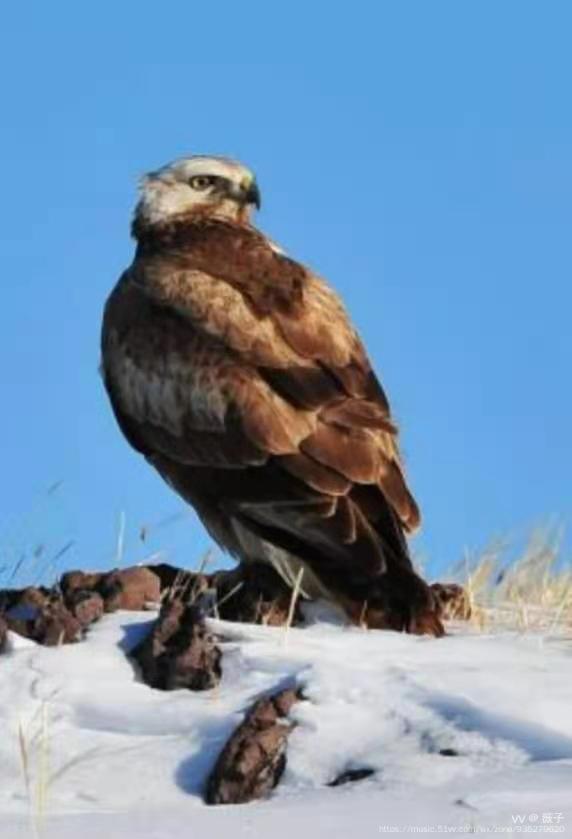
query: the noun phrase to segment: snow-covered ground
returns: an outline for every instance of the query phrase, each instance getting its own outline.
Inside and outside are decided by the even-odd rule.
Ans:
[[[102,618],[82,644],[55,649],[43,648],[11,635],[11,653],[0,658],[0,837],[10,839],[34,837],[29,814],[46,810],[40,836],[46,839],[180,839],[189,837],[289,839],[380,836],[387,833],[552,832],[572,837],[572,642],[529,634],[473,634],[465,626],[438,640],[317,623],[305,629],[284,630],[212,621],[213,628],[224,635],[224,678],[219,688],[208,693],[160,692],[141,684],[124,652],[139,639],[154,616],[149,613],[120,613]],[[298,724],[290,738],[287,770],[271,799],[243,806],[206,807],[200,798],[204,781],[227,737],[241,720],[244,711],[260,695],[294,683],[302,685],[307,699],[296,706],[293,714]],[[333,788],[326,785],[347,768],[373,768],[371,778]],[[22,738],[27,761],[28,791],[23,767]]]

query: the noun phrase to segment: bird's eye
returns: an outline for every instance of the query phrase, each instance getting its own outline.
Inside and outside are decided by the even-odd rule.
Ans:
[[[204,176],[198,175],[190,178],[189,183],[192,188],[198,191],[203,191],[213,184],[213,178],[208,176]]]

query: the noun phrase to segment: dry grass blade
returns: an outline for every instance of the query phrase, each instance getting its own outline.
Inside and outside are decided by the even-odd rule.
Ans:
[[[20,757],[22,771],[26,793],[29,800],[31,796],[31,786],[29,766],[28,751],[24,730],[21,720],[18,726],[18,737]]]
[[[125,544],[126,516],[124,512],[120,512],[119,521],[115,557],[115,567],[121,567],[123,563]]]
[[[37,823],[40,828],[43,824],[46,810],[47,793],[49,778],[49,729],[48,706],[44,701],[42,709],[41,736],[38,761],[38,767],[39,771],[37,789]]]
[[[30,762],[30,752],[28,743],[22,722],[20,721],[18,727],[18,738],[21,766],[27,801],[28,801],[29,813],[31,831],[34,839],[40,839],[39,818],[38,811],[36,807],[33,795]]]
[[[300,593],[304,569],[305,568],[301,567],[296,578],[295,584],[292,591],[286,623],[284,628],[283,641],[284,646],[287,643],[289,630],[291,626],[294,615],[296,604]]]

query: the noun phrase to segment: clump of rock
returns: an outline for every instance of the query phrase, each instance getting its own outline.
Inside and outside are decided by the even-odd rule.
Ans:
[[[288,738],[294,726],[287,718],[292,707],[302,696],[293,689],[287,689],[255,703],[227,743],[219,757],[206,785],[205,799],[208,804],[231,804],[244,803],[264,797],[278,784],[286,766],[286,751]]]
[[[96,592],[102,599],[105,612],[113,612],[121,609],[139,611],[152,604],[156,604],[160,601],[161,593],[161,584],[159,576],[148,567],[142,566],[134,566],[120,570],[116,569],[107,573],[85,573],[81,571],[72,571],[63,575],[60,582],[60,586],[64,600],[68,601],[79,592]]]
[[[14,592],[3,613],[3,617],[8,629],[45,646],[57,646],[63,643],[72,643],[81,639],[82,631],[82,626],[78,619],[67,609],[61,597],[55,592],[47,592],[41,589],[27,588],[20,592]]]
[[[122,610],[136,611],[158,607],[168,594],[188,603],[196,602],[205,592],[211,592],[210,614],[228,621],[282,625],[287,621],[292,593],[290,588],[272,568],[256,563],[230,571],[221,571],[208,575],[185,571],[164,563],[153,566],[136,566],[104,572],[68,571],[53,588],[35,587],[0,591],[0,614],[10,630],[42,644],[53,645],[80,641],[88,627],[106,613]],[[293,626],[303,622],[298,603],[292,619]]]
[[[42,586],[0,591],[0,616],[7,629],[43,645],[52,646],[80,641],[88,627],[105,613],[119,609],[140,610],[159,602],[161,595],[161,583],[158,575],[146,567],[134,567],[103,573],[89,573],[74,571],[64,574],[59,583],[51,589]]]
[[[139,666],[143,680],[152,687],[164,690],[172,690],[182,688],[198,691],[211,689],[219,683],[221,676],[221,652],[207,628],[204,619],[204,613],[199,605],[187,603],[180,598],[166,599],[161,609],[159,616],[148,635],[130,654]]]

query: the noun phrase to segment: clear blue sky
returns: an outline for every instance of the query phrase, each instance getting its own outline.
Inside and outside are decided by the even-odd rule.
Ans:
[[[0,487],[0,549],[6,559],[44,543],[43,563],[74,539],[60,565],[103,566],[112,563],[119,514],[126,513],[126,558],[134,560],[163,547],[178,564],[192,563],[208,541],[193,516],[157,526],[183,506],[146,464],[129,449],[115,425],[97,373],[102,303],[132,254],[129,226],[138,175],[187,152],[222,153],[240,158],[256,170],[264,199],[258,223],[293,254],[325,275],[343,295],[371,353],[400,422],[410,478],[424,511],[424,528],[415,545],[439,570],[499,534],[516,537],[551,515],[572,518],[572,292],[572,211],[571,4],[564,2],[493,1],[293,2],[37,2],[4,5],[0,29],[2,306],[0,327],[2,479]],[[140,545],[137,532],[142,524],[150,526],[148,543]],[[55,481],[64,481],[50,496],[45,491]]]

